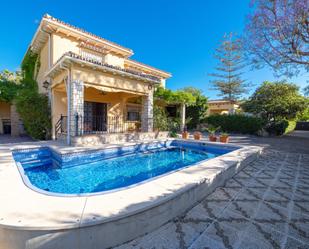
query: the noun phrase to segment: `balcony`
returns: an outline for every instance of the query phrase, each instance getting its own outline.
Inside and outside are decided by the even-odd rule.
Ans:
[[[65,53],[58,59],[58,60],[51,69],[46,75],[47,76],[52,76],[53,72],[55,72],[60,69],[61,69],[61,63],[62,63],[66,60],[72,61],[78,63],[82,65],[88,64],[91,66],[96,66],[100,68],[104,71],[110,72],[114,74],[118,74],[132,78],[137,78],[144,81],[149,81],[153,83],[160,84],[162,80],[158,77],[138,71],[130,69],[123,68],[105,63],[98,56],[90,55],[92,56],[87,56],[87,53],[76,54],[76,53],[70,51]]]

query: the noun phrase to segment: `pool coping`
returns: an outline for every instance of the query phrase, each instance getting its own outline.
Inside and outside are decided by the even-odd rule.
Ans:
[[[154,177],[149,178],[136,183],[130,185],[109,190],[100,191],[92,193],[69,194],[52,192],[40,188],[32,184],[32,183],[26,174],[24,169],[21,163],[15,161],[17,167],[21,176],[22,180],[26,186],[34,191],[48,196],[65,197],[87,197],[112,193],[118,191],[124,190],[130,188],[136,187],[139,185],[144,184],[148,182],[174,173],[184,169],[198,165],[210,160],[215,159],[213,158],[207,159],[179,168]],[[233,148],[235,150],[242,148],[239,146],[234,145],[227,146],[226,145],[218,146],[212,145],[213,149],[217,147],[221,149],[224,148]],[[75,153],[88,153],[99,152],[105,149],[88,149],[88,150],[76,152]],[[40,148],[46,148],[51,150],[56,153],[62,156],[66,154],[70,155],[75,154],[70,152],[63,154],[61,154],[57,151],[49,147],[41,146]],[[145,153],[148,151],[142,151],[138,152],[133,152],[125,153],[119,156],[129,156],[136,153]],[[150,142],[140,143],[142,144],[146,144],[160,142],[162,141],[152,141]],[[125,147],[129,147],[133,145],[126,145],[124,146],[117,146],[122,148]],[[172,140],[170,139],[165,139],[164,142]],[[21,151],[25,150],[16,150],[15,148],[14,152]],[[224,155],[229,153],[233,151],[230,151],[223,154]],[[110,147],[107,149],[117,148],[116,147]],[[158,149],[162,149],[167,147],[157,148]],[[198,142],[204,145],[204,142]],[[185,141],[189,144],[191,142]],[[180,138],[179,141],[183,141]],[[112,158],[106,158],[107,160]],[[219,157],[218,155],[214,158]],[[176,140],[178,139],[173,139]],[[27,149],[30,150],[32,149]]]
[[[184,168],[171,174],[165,175],[138,185],[128,189],[125,189],[102,195],[82,196],[72,196],[64,197],[45,195],[30,189],[23,182],[12,155],[11,150],[20,149],[21,145],[16,144],[12,144],[9,148],[0,145],[0,155],[4,155],[0,160],[0,203],[5,203],[5,205],[0,205],[0,228],[20,230],[58,230],[79,228],[97,225],[130,216],[158,206],[163,203],[175,198],[188,190],[204,182],[210,182],[216,177],[233,165],[238,165],[247,158],[261,152],[262,148],[257,146],[241,146],[230,144],[214,143],[206,141],[186,140],[178,139],[182,141],[209,144],[212,146],[241,147],[239,149],[195,165],[191,167]],[[22,145],[33,148],[46,146],[58,151],[62,154],[71,153],[75,149],[71,149],[46,142],[40,143],[27,143]],[[106,146],[105,148],[109,148],[120,147],[124,145],[131,145],[140,144],[140,142]],[[78,148],[77,152],[98,150],[98,148],[91,149],[84,147]],[[145,141],[144,143],[166,140],[168,139],[159,140]]]

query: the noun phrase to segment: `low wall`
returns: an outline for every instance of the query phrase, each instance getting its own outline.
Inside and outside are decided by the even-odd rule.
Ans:
[[[75,137],[72,137],[72,145],[76,146],[91,145],[99,145],[112,143],[113,144],[115,143],[134,142],[146,140],[160,139],[164,139],[168,137],[168,132],[137,132],[135,133],[118,133],[96,134],[92,134]]]
[[[309,122],[302,121],[298,121],[296,124],[296,126],[295,130],[305,130],[309,131]]]

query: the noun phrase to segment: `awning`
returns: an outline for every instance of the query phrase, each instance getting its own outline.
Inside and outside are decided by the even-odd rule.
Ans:
[[[121,89],[105,86],[94,84],[84,83],[84,86],[87,88],[94,88],[101,91],[115,93],[119,93],[121,92],[128,93],[136,95],[145,95],[145,94],[138,92],[137,92],[133,90]]]

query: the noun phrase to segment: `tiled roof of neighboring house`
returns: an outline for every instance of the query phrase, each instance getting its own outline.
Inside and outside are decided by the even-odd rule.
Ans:
[[[45,14],[44,17],[45,18],[59,23],[68,27],[84,33],[88,35],[93,36],[93,37],[109,43],[122,48],[122,49],[130,51],[133,55],[133,50],[120,45],[116,43],[103,38],[85,30],[81,28],[75,27],[77,26],[72,25],[54,17],[50,16],[49,14]]]
[[[129,69],[124,69],[117,66],[112,65],[105,63],[100,62],[96,60],[90,58],[84,57],[75,53],[71,52],[66,52],[65,54],[61,56],[57,62],[56,61],[55,65],[65,57],[69,57],[83,61],[87,62],[104,67],[108,69],[115,70],[125,73],[130,74],[134,76],[136,76],[160,83],[161,81],[161,79],[152,75],[147,74],[136,71]]]
[[[236,103],[237,103],[237,101],[233,101],[225,99],[218,99],[214,100],[208,100],[208,103],[233,103],[231,102]]]

